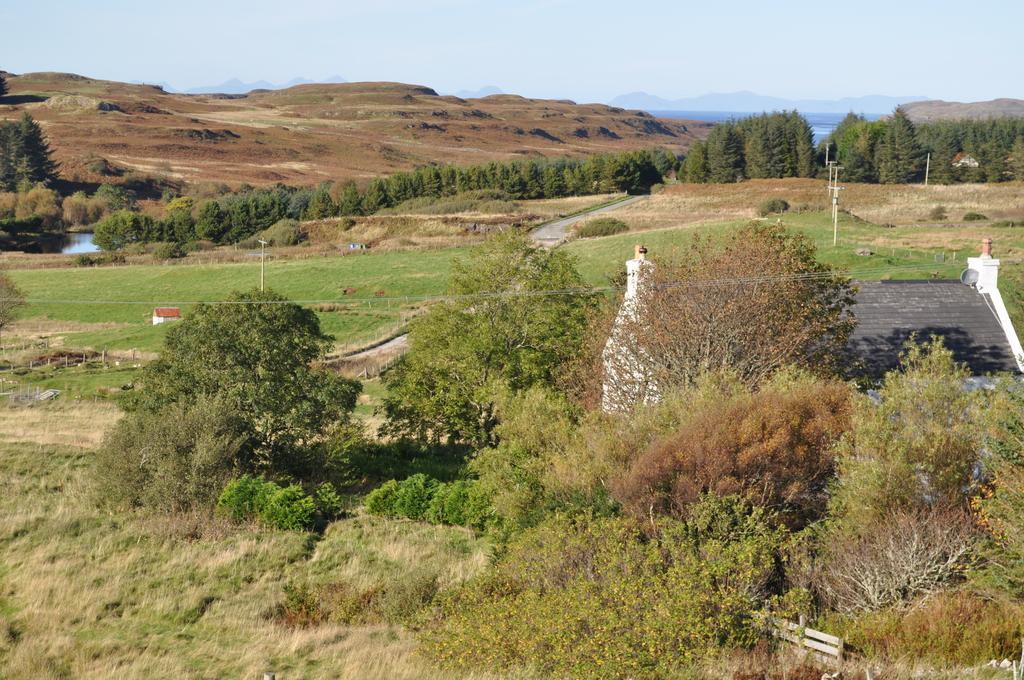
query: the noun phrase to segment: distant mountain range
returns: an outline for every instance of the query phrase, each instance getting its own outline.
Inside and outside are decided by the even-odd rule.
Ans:
[[[966,103],[935,100],[911,103],[904,107],[909,117],[916,122],[939,120],[1012,118],[1024,118],[1024,100],[1018,99],[1002,98],[988,101]]]
[[[495,86],[491,85],[489,86],[484,86],[477,90],[460,90],[454,93],[455,96],[464,99],[471,99],[480,98],[492,95],[504,94],[503,90]]]
[[[230,79],[218,85],[196,87],[184,90],[178,90],[165,83],[155,83],[168,92],[186,94],[245,94],[254,90],[279,90],[302,84],[323,83],[335,84],[349,82],[337,74],[324,79],[314,80],[300,77],[292,79],[284,83],[275,84],[265,80],[261,80],[250,82],[245,82],[237,78]]]
[[[845,113],[851,111],[859,113],[891,113],[894,108],[906,103],[927,100],[922,96],[908,96],[896,97],[880,95],[872,95],[831,100],[795,100],[761,95],[747,91],[727,93],[711,93],[696,97],[670,100],[643,92],[637,92],[621,95],[611,100],[610,104],[621,108],[651,111],[699,111],[754,112],[797,109],[803,112],[828,113]]]

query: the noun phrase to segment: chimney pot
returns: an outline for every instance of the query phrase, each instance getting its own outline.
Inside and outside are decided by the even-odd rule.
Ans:
[[[982,241],[981,257],[991,257],[992,245],[992,238],[984,238]]]

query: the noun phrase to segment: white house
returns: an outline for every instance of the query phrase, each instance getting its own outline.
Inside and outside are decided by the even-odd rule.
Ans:
[[[954,156],[951,162],[951,166],[962,168],[978,168],[980,165],[979,161],[971,155],[963,152],[959,152]]]
[[[934,335],[940,336],[957,361],[967,365],[973,376],[979,377],[997,373],[1024,373],[1024,351],[997,286],[1000,260],[992,257],[992,239],[985,238],[979,257],[970,257],[960,280],[854,281],[858,291],[852,311],[858,322],[848,345],[853,373],[877,379],[898,366],[900,354],[911,336],[924,340]],[[623,342],[623,333],[637,333],[642,327],[642,310],[638,308],[638,291],[654,264],[646,259],[647,249],[637,245],[634,259],[627,261],[627,284],[623,303],[603,352],[604,376],[602,407],[607,411],[627,410],[638,403],[649,403],[660,398],[657,385],[652,384],[641,349],[635,343]]]
[[[153,310],[152,319],[152,325],[158,325],[167,322],[180,320],[181,316],[180,308],[174,307],[158,307]]]

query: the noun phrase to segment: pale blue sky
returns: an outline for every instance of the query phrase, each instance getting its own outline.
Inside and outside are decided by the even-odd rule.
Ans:
[[[792,98],[833,98],[871,94],[914,95],[963,100],[1024,96],[1024,0],[806,2],[777,0],[609,2],[602,0],[521,0],[507,3],[482,0],[368,0],[361,2],[314,0],[87,0],[59,2],[48,0],[0,0],[0,68],[17,73],[43,70],[66,71],[115,80],[165,81],[178,89],[219,83],[229,78],[282,82],[298,76],[316,79],[338,74],[349,80],[388,80],[424,84],[445,92],[491,85],[522,95],[600,101],[637,89],[670,98],[739,90]]]

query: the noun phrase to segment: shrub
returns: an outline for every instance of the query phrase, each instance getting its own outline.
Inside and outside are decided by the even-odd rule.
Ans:
[[[587,221],[576,230],[576,236],[580,238],[587,238],[609,236],[625,232],[629,230],[628,224],[618,219],[609,217],[604,217]]]
[[[294,627],[307,627],[317,625],[325,620],[327,614],[322,607],[316,591],[306,583],[289,583],[284,586],[285,601],[279,606],[278,618],[287,625]]]
[[[834,630],[867,656],[894,660],[909,658],[938,665],[973,666],[992,659],[1013,658],[1020,652],[1020,640],[1024,631],[1021,624],[1022,613],[1019,605],[999,600],[984,599],[967,591],[938,593],[905,609],[890,609],[840,622]]]
[[[282,487],[271,481],[247,475],[243,475],[225,486],[217,502],[218,508],[226,512],[237,521],[244,521],[257,518],[269,526],[284,530],[306,530],[313,526],[317,508],[314,499],[305,493],[300,486],[294,484]]]
[[[201,397],[192,404],[173,404],[156,412],[129,414],[119,422],[107,437],[97,454],[98,485],[102,498],[117,504],[143,506],[162,510],[179,511],[212,506],[219,492],[244,459],[248,444],[238,413],[223,401]]]
[[[286,218],[278,221],[259,235],[262,240],[268,241],[271,246],[292,246],[296,245],[301,241],[302,235],[299,224],[296,220]]]
[[[315,498],[317,509],[327,520],[338,518],[343,512],[345,503],[342,497],[330,482],[323,482],[316,490]]]
[[[936,221],[944,221],[948,218],[947,209],[943,206],[934,206],[928,214],[928,219]]]
[[[156,259],[165,260],[183,258],[186,254],[181,244],[174,242],[162,242],[154,245],[153,254]]]
[[[902,369],[889,372],[879,390],[879,404],[865,396],[855,399],[851,430],[838,450],[839,478],[832,495],[830,511],[834,518],[855,530],[857,526],[873,524],[894,511],[910,511],[945,504],[962,507],[977,488],[976,470],[979,465],[987,414],[980,406],[983,391],[971,392],[962,387],[970,372],[957,362],[939,338],[933,338],[927,345],[911,345],[902,358]]]
[[[82,267],[89,267],[98,264],[97,260],[85,253],[79,253],[73,260],[75,266]]]
[[[469,483],[460,480],[449,484],[441,484],[435,490],[424,517],[431,523],[440,524],[462,525],[465,521],[465,506],[469,496]]]
[[[64,222],[69,225],[87,225],[99,221],[104,215],[106,211],[106,204],[102,199],[88,197],[82,192],[78,192],[66,197],[62,200],[62,212]]]
[[[395,503],[400,483],[396,480],[389,480],[369,493],[364,501],[366,510],[371,514],[389,517],[398,517],[397,513],[395,509]]]
[[[598,668],[602,677],[674,677],[680,667],[723,648],[747,647],[756,642],[755,617],[769,609],[767,589],[784,533],[761,517],[742,521],[743,529],[728,537],[705,534],[680,522],[664,522],[650,539],[633,520],[555,517],[515,538],[494,569],[441,600],[439,622],[424,635],[425,651],[445,666],[496,669],[532,665],[544,676],[591,676]]]
[[[968,212],[964,214],[962,219],[966,222],[979,221],[987,221],[989,218],[985,215],[980,213],[974,212]]]
[[[489,497],[478,482],[462,480],[449,483],[442,483],[423,474],[415,474],[402,481],[390,480],[368,494],[364,502],[366,511],[371,514],[389,517],[422,520],[437,524],[446,524],[484,529],[489,524],[493,514]]]
[[[423,473],[410,476],[399,484],[394,503],[395,513],[399,516],[411,519],[420,520],[424,519],[428,508],[439,483],[435,480],[429,478]]]
[[[773,214],[780,214],[789,210],[790,206],[786,200],[780,198],[768,199],[759,205],[758,212],[759,216],[764,217]]]
[[[246,521],[259,516],[265,507],[269,497],[277,487],[272,483],[257,477],[246,474],[228,483],[224,488],[217,501],[217,507],[226,512],[236,521]]]
[[[742,388],[732,396],[712,393],[689,405],[691,412],[678,430],[650,446],[624,472],[611,480],[612,493],[635,518],[646,518],[653,513],[686,518],[690,507],[708,490],[720,495],[739,494],[754,503],[782,513],[788,523],[799,526],[820,516],[826,505],[826,489],[834,471],[834,447],[849,426],[850,392],[843,383],[811,380],[786,381],[781,379],[754,393]]]
[[[312,497],[306,494],[300,486],[294,484],[286,487],[277,487],[266,499],[265,504],[260,513],[260,519],[266,524],[272,527],[284,530],[304,530],[312,527],[316,511],[316,505]]]
[[[961,512],[941,509],[915,512],[897,512],[869,525],[859,527],[857,533],[842,530],[828,536],[821,555],[817,560],[810,581],[821,598],[834,610],[845,613],[869,612],[934,594],[962,576],[971,556],[975,541],[973,528],[968,518]]]

